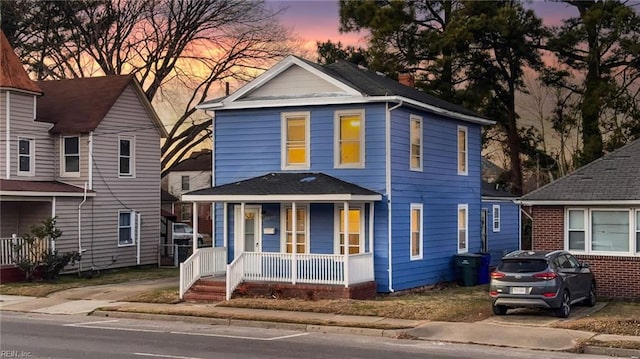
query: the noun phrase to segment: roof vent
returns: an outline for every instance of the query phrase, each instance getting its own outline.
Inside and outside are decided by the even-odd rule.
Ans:
[[[309,176],[311,177],[307,177],[300,179],[300,182],[307,183],[312,182],[316,180],[316,177],[314,176]]]

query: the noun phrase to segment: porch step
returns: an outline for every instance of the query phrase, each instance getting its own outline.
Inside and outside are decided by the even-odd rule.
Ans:
[[[184,298],[185,301],[194,302],[201,302],[222,301],[226,299],[226,283],[224,280],[208,279],[200,279],[185,293]]]

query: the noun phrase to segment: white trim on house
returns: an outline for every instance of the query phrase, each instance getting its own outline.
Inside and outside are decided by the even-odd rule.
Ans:
[[[311,115],[310,111],[299,111],[295,112],[281,112],[281,170],[306,170],[310,168],[310,119]],[[305,162],[302,164],[289,164],[288,151],[288,119],[293,118],[302,118],[305,120],[305,137],[304,141],[305,151]]]
[[[8,191],[0,189],[0,196],[14,196],[37,197],[84,197],[86,194],[79,192],[47,192],[25,191]],[[93,192],[94,193],[87,193],[86,196],[89,197],[95,197],[97,193]]]
[[[370,195],[336,194],[318,194],[296,195],[202,195],[204,194],[192,195],[186,194],[181,196],[181,201],[186,202],[254,202],[266,203],[289,202],[322,202],[327,203],[349,201],[360,201],[364,202],[371,201],[379,201],[383,198],[380,194]]]
[[[5,112],[6,116],[5,141],[6,139],[5,152],[6,150],[5,157],[5,179],[10,179],[11,165],[11,159],[10,155],[11,151],[10,128],[11,111],[10,106],[10,93],[12,92],[7,91],[5,96],[6,102],[6,108]]]
[[[469,167],[468,155],[469,151],[468,142],[468,129],[466,126],[462,126],[458,125],[456,133],[456,143],[457,165],[457,171],[458,175],[462,175],[466,176],[468,175]],[[461,152],[460,145],[459,140],[460,142],[459,136],[460,132],[464,133],[464,168],[465,169],[461,170],[461,165],[460,158]]]
[[[468,253],[469,249],[469,227],[468,223],[469,219],[469,215],[468,204],[458,204],[457,210],[456,233],[456,243],[457,253],[461,254],[464,253]],[[460,233],[463,229],[465,233],[465,247],[460,249]],[[464,222],[464,228],[460,227],[460,210],[464,210],[465,215]]]
[[[345,169],[353,168],[358,169],[365,168],[366,164],[366,151],[365,138],[366,140],[365,131],[366,126],[365,115],[365,109],[352,109],[350,110],[338,110],[334,112],[334,168],[347,168]],[[342,143],[341,134],[341,118],[343,117],[354,116],[360,116],[359,131],[359,161],[356,163],[341,163],[341,147]]]
[[[244,233],[245,235],[244,214],[248,212],[254,212],[255,214],[254,230],[255,239],[258,243],[258,247],[253,251],[257,252],[261,252],[263,247],[262,230],[262,205],[246,205],[244,202],[239,205],[234,205],[234,231],[233,235],[234,247],[234,258],[236,258],[242,253],[246,252]]]
[[[590,200],[586,201],[580,200],[515,200],[514,203],[519,204],[525,206],[619,206],[640,206],[640,199],[634,199],[632,200]]]
[[[492,231],[495,232],[500,232],[501,226],[501,206],[499,205],[492,205]]]
[[[415,115],[410,115],[409,128],[409,166],[411,171],[417,171],[422,172],[424,164],[424,144],[423,137],[424,139],[423,117]],[[419,158],[419,163],[417,167],[413,166],[413,130],[414,129],[413,125],[414,121],[418,123],[418,132]]]
[[[410,247],[410,253],[409,253],[411,261],[416,260],[421,260],[424,256],[423,252],[424,248],[424,220],[423,203],[410,203],[410,226],[409,230],[410,236],[409,235]],[[413,246],[413,229],[414,225],[413,220],[414,219],[413,212],[414,210],[418,210],[419,214],[418,232],[419,236],[418,245],[418,254],[416,255],[413,254],[414,247]]]
[[[349,248],[348,228],[345,228],[346,235],[344,237],[344,243],[340,245],[340,211],[344,209],[344,205],[336,204],[334,207],[334,254],[340,254],[340,249],[344,247],[345,243],[347,244],[347,248]],[[360,210],[359,221],[359,253],[365,253],[365,239],[366,235],[365,228],[365,208],[364,204],[348,204],[348,210]],[[347,219],[349,214],[344,214]],[[350,223],[344,223],[348,226]],[[370,251],[373,252],[372,248]]]
[[[117,247],[131,247],[136,245],[136,227],[137,229],[136,220],[136,212],[132,210],[128,209],[126,210],[118,210],[117,225]],[[130,228],[130,237],[131,243],[127,243],[121,244],[120,237],[120,230],[121,226],[120,221],[120,215],[123,213],[129,213],[130,219],[130,225],[127,227]]]

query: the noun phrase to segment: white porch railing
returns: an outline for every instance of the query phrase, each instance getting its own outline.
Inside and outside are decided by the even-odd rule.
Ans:
[[[227,266],[227,290],[226,295],[228,301],[238,285],[244,281],[262,281],[319,284],[348,286],[352,284],[365,282],[374,280],[373,263],[373,253],[367,253],[349,255],[349,279],[345,279],[345,263],[343,255],[314,254],[296,254],[295,263],[292,254],[286,253],[254,252],[244,252]]]
[[[190,257],[180,264],[180,276],[179,293],[180,299],[183,299],[185,293],[195,282],[203,276],[219,274],[225,273],[227,257],[227,251],[225,247],[198,248]]]
[[[14,264],[16,258],[23,258],[27,256],[33,256],[37,257],[29,260],[38,261],[42,258],[42,254],[46,252],[49,248],[49,241],[37,241],[36,244],[38,246],[33,253],[30,253],[29,249],[23,238],[15,236],[12,237],[0,238],[0,265],[9,265]],[[19,249],[14,252],[14,246]]]

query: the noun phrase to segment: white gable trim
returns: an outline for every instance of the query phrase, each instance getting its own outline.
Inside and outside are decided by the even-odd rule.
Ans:
[[[536,205],[543,206],[547,206],[551,205],[556,206],[591,206],[589,205],[597,206],[636,205],[640,205],[640,200],[582,200],[584,201],[576,200],[517,200],[513,203],[520,204],[526,206],[532,206]]]
[[[380,194],[370,195],[338,194],[320,194],[296,195],[284,194],[280,195],[276,194],[272,195],[226,195],[186,194],[181,196],[181,201],[186,202],[231,202],[235,203],[244,202],[267,203],[292,202],[303,202],[308,203],[312,202],[325,203],[352,201],[368,202],[373,201],[379,201],[383,198]]]
[[[306,62],[294,56],[289,56],[259,76],[254,80],[250,82],[231,95],[225,98],[221,103],[226,105],[235,101],[255,89],[260,87],[291,67],[296,65],[317,76],[339,88],[349,95],[361,95],[360,92],[342,82],[337,80],[312,66]],[[207,105],[200,105],[196,108],[204,109],[211,108]]]

